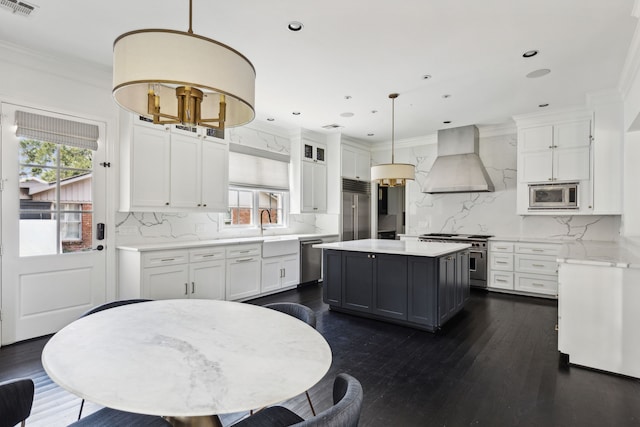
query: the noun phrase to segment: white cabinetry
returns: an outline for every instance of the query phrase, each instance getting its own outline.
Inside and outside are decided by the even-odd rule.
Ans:
[[[371,157],[369,152],[347,145],[342,145],[341,172],[342,177],[352,179],[366,181],[370,181]]]
[[[592,132],[593,112],[583,110],[573,110],[556,114],[538,114],[515,117],[518,128],[517,165],[518,172],[517,193],[517,213],[521,215],[578,215],[593,214],[593,179]],[[529,209],[529,184],[552,184],[565,182],[578,182],[577,209]]]
[[[591,124],[590,119],[577,121],[519,129],[518,136],[519,171],[521,181],[529,183],[564,181],[581,181],[590,179],[590,158]]]
[[[120,153],[121,157],[121,193],[120,210],[125,211],[206,211],[210,212],[225,211],[228,206],[228,147],[225,141],[205,134],[201,129],[163,126],[150,124],[140,118],[127,113],[121,113]]]
[[[248,244],[227,247],[226,256],[226,296],[228,300],[246,299],[260,294],[261,290],[261,244]]]
[[[268,258],[262,258],[262,293],[270,292],[296,286],[299,282],[299,256],[297,254],[285,256]]]
[[[326,144],[320,141],[325,136],[310,131],[302,130],[299,140],[292,141],[291,152],[292,169],[290,199],[291,213],[327,213],[327,151]]]
[[[187,249],[139,252],[127,251],[119,251],[119,299],[138,298],[161,299],[197,298],[210,299],[224,299],[225,269],[224,258],[225,252],[223,247],[209,247],[200,249]]]
[[[494,290],[510,291],[532,295],[557,296],[557,264],[556,259],[559,248],[558,244],[552,243],[526,242],[490,241],[489,248],[489,272],[488,289]]]

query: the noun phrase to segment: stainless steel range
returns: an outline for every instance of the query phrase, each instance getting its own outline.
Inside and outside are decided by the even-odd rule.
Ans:
[[[471,286],[483,288],[487,288],[487,253],[488,239],[494,236],[486,235],[475,235],[446,233],[430,233],[419,236],[419,241],[428,242],[445,242],[464,243],[471,244],[469,261],[470,277],[470,282]]]

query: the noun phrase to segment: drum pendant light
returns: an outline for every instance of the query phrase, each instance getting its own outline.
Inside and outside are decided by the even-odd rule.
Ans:
[[[222,130],[226,127],[240,126],[252,121],[255,115],[255,69],[248,59],[232,48],[217,41],[192,33],[192,0],[189,0],[189,28],[187,32],[162,29],[142,29],[123,34],[114,41],[113,56],[113,95],[116,102],[123,108],[138,114],[152,117],[155,124],[171,124],[178,123],[189,126],[201,126]]]
[[[372,182],[376,182],[380,187],[395,187],[404,186],[407,180],[415,180],[415,166],[411,164],[398,163],[394,163],[394,152],[395,126],[394,122],[395,118],[395,99],[399,96],[397,93],[393,93],[388,96],[392,101],[392,129],[391,164],[383,164],[372,166],[371,171],[371,178]]]

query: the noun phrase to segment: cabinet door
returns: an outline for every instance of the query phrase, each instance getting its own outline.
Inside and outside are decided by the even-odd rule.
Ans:
[[[298,285],[300,282],[300,264],[298,256],[288,257],[284,257],[282,261],[281,266],[283,272],[281,285],[283,288]]]
[[[220,260],[216,261],[200,262],[191,264],[189,269],[190,283],[190,298],[225,300],[225,261]]]
[[[226,279],[226,295],[228,300],[233,300],[251,297],[260,294],[261,266],[261,260],[255,257],[249,257],[247,258],[242,258],[227,260]]]
[[[228,207],[228,148],[226,144],[223,140],[217,141],[207,137],[202,142],[201,171],[202,169],[201,180],[201,198],[202,208],[208,211],[226,211]]]
[[[554,125],[554,146],[558,149],[565,149],[583,147],[590,147],[591,135],[590,120],[583,120],[572,122],[562,123]]]
[[[439,257],[438,301],[439,301],[439,325],[443,324],[454,314],[455,310],[455,256],[449,256]]]
[[[340,307],[342,303],[342,255],[341,251],[335,251],[323,249],[323,301],[327,304]]]
[[[456,268],[456,286],[457,290],[456,295],[456,311],[459,311],[464,306],[465,302],[469,300],[470,296],[469,258],[470,254],[466,251],[457,253]]]
[[[544,151],[533,152],[519,154],[522,156],[521,161],[521,179],[525,182],[547,182],[553,180],[553,149],[547,149]]]
[[[342,307],[354,310],[367,312],[371,311],[372,299],[373,271],[371,254],[356,252],[350,252],[344,251],[342,260],[343,268],[343,276],[342,280],[343,288],[343,303]]]
[[[315,165],[314,172],[313,188],[314,206],[314,212],[318,213],[322,213],[326,212],[327,208],[327,167],[324,165],[317,164],[319,165]]]
[[[172,134],[171,139],[171,206],[179,208],[188,208],[192,209],[196,208],[201,204],[200,200],[201,196],[201,171],[200,150],[201,142],[198,137],[178,134]]]
[[[266,258],[262,260],[262,267],[261,286],[262,292],[267,292],[275,290],[280,289],[281,285],[281,278],[282,274],[281,259],[278,257],[271,258]]]
[[[590,180],[590,147],[575,147],[564,149],[558,148],[554,150],[553,176],[555,180],[561,181],[576,180]]]
[[[372,254],[373,264],[373,297],[372,312],[382,316],[396,319],[407,320],[407,256],[398,255]]]
[[[341,160],[342,168],[342,177],[353,179],[356,179],[356,152],[349,148],[343,147],[342,150],[342,162]]]
[[[156,299],[180,299],[188,297],[190,290],[188,282],[189,278],[188,264],[176,265],[148,268],[143,269],[143,286],[145,298]]]
[[[301,205],[302,212],[314,212],[315,205],[314,204],[314,170],[316,165],[312,163],[306,162],[302,162],[302,188],[301,192],[302,206]]]
[[[371,167],[370,154],[366,152],[359,152],[356,154],[355,177],[356,179],[364,181],[370,181],[370,173]]]
[[[545,151],[551,149],[553,145],[553,141],[554,133],[553,126],[549,125],[544,126],[540,126],[522,129],[518,135],[518,150],[523,153],[526,152]]]
[[[436,259],[423,257],[408,257],[408,321],[413,322],[435,328],[438,323],[437,318],[438,314],[437,309],[438,296]]]
[[[133,134],[131,150],[131,207],[153,207],[168,206],[170,202],[170,132],[164,128],[154,129],[143,126],[133,126]]]

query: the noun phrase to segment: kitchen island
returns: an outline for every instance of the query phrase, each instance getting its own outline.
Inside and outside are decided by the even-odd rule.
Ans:
[[[320,244],[314,246],[323,249],[323,298],[332,310],[404,325],[433,332],[441,328],[446,322],[463,309],[469,297],[469,244],[369,239]]]

